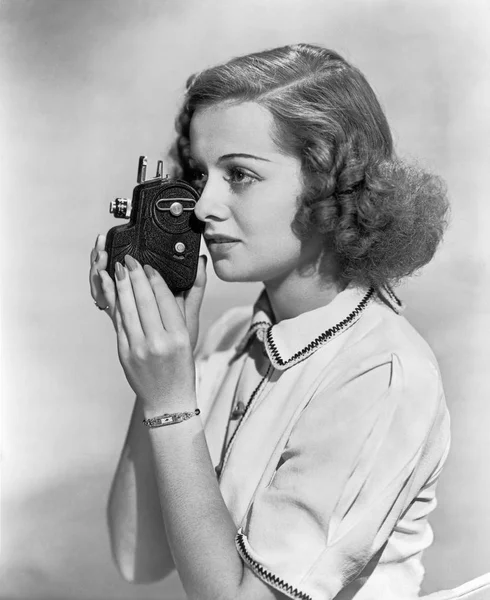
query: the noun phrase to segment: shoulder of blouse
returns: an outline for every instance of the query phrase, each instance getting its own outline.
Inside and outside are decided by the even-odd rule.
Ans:
[[[382,362],[392,356],[396,356],[404,363],[418,369],[439,374],[439,368],[437,359],[431,347],[427,341],[404,316],[396,313],[380,302],[373,302],[365,318],[361,318],[354,334],[343,349],[349,352],[355,350],[358,355],[376,357]]]
[[[355,409],[351,404],[359,403],[361,408],[366,402],[359,397],[373,396],[374,403],[396,402],[403,413],[407,415],[416,415],[417,421],[422,427],[430,426],[436,415],[443,415],[447,419],[447,409],[441,374],[437,360],[430,346],[405,317],[396,314],[387,307],[373,303],[366,315],[361,318],[329,365],[329,375],[318,391],[317,397],[327,396],[342,398],[342,402],[347,413]],[[324,410],[319,404],[315,410]],[[312,402],[310,409],[317,403]]]

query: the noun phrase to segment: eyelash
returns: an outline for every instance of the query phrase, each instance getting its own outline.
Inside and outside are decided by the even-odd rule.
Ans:
[[[227,168],[228,177],[223,177],[231,186],[242,187],[248,187],[260,180],[256,177],[251,175],[240,167],[235,166],[231,166]],[[207,180],[207,175],[198,169],[194,169],[192,174],[193,184],[202,191]],[[237,175],[242,176],[245,178],[239,181],[235,179]]]
[[[228,173],[231,175],[227,178],[223,178],[232,185],[244,186],[248,186],[256,182],[257,178],[247,173],[239,167],[233,166],[228,168]],[[242,175],[246,181],[242,180],[238,181],[232,179],[238,175]]]

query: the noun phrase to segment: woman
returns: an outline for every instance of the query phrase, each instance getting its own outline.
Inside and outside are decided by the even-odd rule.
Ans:
[[[417,597],[423,573],[421,554],[433,539],[427,517],[435,505],[435,487],[449,447],[449,420],[437,363],[429,347],[400,314],[402,306],[390,286],[430,261],[444,232],[447,201],[441,180],[396,159],[389,127],[375,95],[362,74],[333,51],[315,45],[297,44],[238,58],[189,78],[184,106],[177,121],[178,137],[172,153],[176,161],[175,175],[190,181],[202,192],[194,213],[205,225],[204,235],[216,274],[224,281],[262,281],[265,287],[253,307],[232,308],[213,325],[197,351],[198,316],[206,281],[204,257],[193,289],[174,298],[160,275],[128,256],[118,268],[115,285],[105,270],[104,236],[99,236],[92,254],[91,291],[96,304],[110,315],[116,330],[120,362],[137,399],[109,499],[108,518],[114,559],[127,581],[156,582],[176,568],[189,599],[396,599]],[[188,413],[177,426],[149,427],[152,418],[175,413]]]

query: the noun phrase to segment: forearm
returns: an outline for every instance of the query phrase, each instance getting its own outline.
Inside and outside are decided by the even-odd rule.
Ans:
[[[235,546],[236,527],[223,500],[205,439],[201,418],[197,416],[178,424],[153,429],[149,431],[150,442],[155,460],[155,472],[168,539],[179,575],[189,598],[203,600],[239,599],[244,595],[241,586],[243,575],[243,564]],[[180,406],[186,408],[166,408],[161,412],[178,412],[195,408],[195,397],[181,402]]]
[[[152,452],[146,428],[142,424],[143,415],[139,401],[136,400],[127,435],[111,488],[107,510],[107,515],[112,553],[119,570],[126,580],[134,582],[149,582],[161,579],[173,570],[174,566],[167,542],[155,476]]]

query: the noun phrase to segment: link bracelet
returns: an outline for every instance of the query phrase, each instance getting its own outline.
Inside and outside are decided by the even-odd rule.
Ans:
[[[153,428],[175,424],[189,419],[200,414],[200,410],[198,408],[191,412],[167,413],[159,416],[148,419],[143,419],[143,423],[148,427]]]

